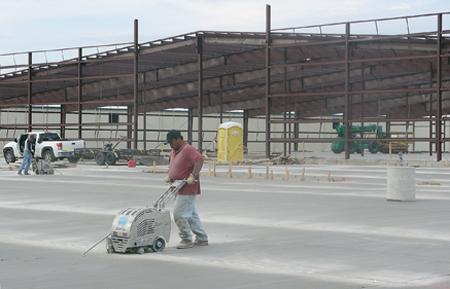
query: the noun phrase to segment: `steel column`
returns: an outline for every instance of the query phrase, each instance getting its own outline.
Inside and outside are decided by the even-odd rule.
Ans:
[[[224,123],[223,122],[223,87],[222,76],[220,76],[220,89],[219,87],[220,91],[219,95],[220,97],[220,124]]]
[[[350,157],[351,144],[348,139],[352,138],[351,136],[351,126],[349,122],[350,120],[350,113],[351,107],[349,93],[350,70],[349,66],[350,52],[349,40],[350,34],[350,23],[346,23],[345,26],[345,71],[345,101],[344,123],[345,127],[345,159],[349,159]]]
[[[283,107],[284,113],[283,118],[284,122],[283,126],[284,132],[284,138],[288,140],[287,129],[287,114],[286,116],[287,108],[287,97],[286,95],[283,99]],[[283,93],[286,94],[287,92],[287,67],[284,67],[283,72]],[[283,152],[284,156],[287,156],[287,143],[285,140],[283,143]],[[285,46],[284,51],[284,63],[287,64],[287,49]]]
[[[28,112],[27,116],[28,120],[28,124],[27,129],[29,132],[32,131],[32,76],[33,72],[32,61],[33,63],[32,56],[32,52],[29,52],[28,55],[28,87],[27,91],[28,97]]]
[[[193,108],[189,108],[188,111],[188,124],[187,141],[191,146],[193,142]]]
[[[270,120],[271,120],[270,115],[271,111],[270,108],[271,104],[270,97],[270,88],[271,84],[270,69],[270,61],[271,63],[270,53],[271,35],[270,37],[271,29],[271,6],[267,4],[266,7],[266,55],[265,63],[266,61],[265,79],[266,85],[265,108],[266,134],[265,138],[266,150],[266,157],[270,157],[270,137],[271,133]]]
[[[298,106],[298,102],[299,101],[295,100],[294,109],[295,113],[294,118],[295,121],[297,121],[300,119],[300,115]],[[299,128],[300,126],[298,122],[294,122],[294,129],[293,138],[299,138]],[[299,149],[298,142],[294,142],[294,151],[299,151]],[[301,78],[302,82],[302,89],[304,84],[303,82],[303,78]]]
[[[131,149],[131,144],[130,140],[132,140],[132,134],[133,116],[133,107],[135,106],[128,106],[127,109],[127,123],[129,123],[129,125],[127,125],[127,139],[128,139],[126,143],[127,143],[127,149]]]
[[[78,118],[78,139],[82,139],[82,61],[82,57],[83,51],[82,53],[82,48],[79,48],[78,51],[78,64],[77,62],[78,68],[78,76],[77,74],[78,80],[78,96],[77,100]]]
[[[364,62],[362,62],[361,65],[361,90],[364,91],[365,89],[365,83],[364,66]],[[364,93],[362,93],[361,96],[361,119],[364,119],[365,116],[364,111]],[[361,129],[361,133],[360,136],[362,140],[361,143],[361,156],[364,156],[364,135],[363,131],[365,130]],[[364,122],[362,122],[361,124],[362,129],[364,127]]]
[[[133,137],[134,145],[134,149],[137,149],[138,133],[138,57],[139,53],[138,42],[138,21],[136,18],[134,21],[134,96],[134,105],[133,109],[134,119],[134,133]]]
[[[436,72],[436,91],[437,95],[436,104],[436,145],[437,161],[442,161],[442,131],[441,133],[442,125],[442,90],[441,92],[442,86],[442,61],[441,57],[442,51],[442,14],[437,14],[438,20],[437,22],[438,26],[437,39]]]
[[[198,64],[198,151],[202,153],[202,145],[203,139],[202,135],[203,131],[202,125],[203,119],[203,42],[201,36],[197,36],[197,42]]]
[[[248,141],[248,133],[249,129],[248,127],[249,115],[248,110],[244,110],[243,113],[243,145],[247,147]]]
[[[292,125],[293,124],[289,123],[289,139],[292,139]],[[292,119],[292,115],[291,110],[292,112],[291,104],[289,104],[289,121],[293,120]],[[292,152],[292,143],[290,140],[289,145],[289,154],[293,153]]]
[[[142,97],[143,115],[143,142],[144,144],[143,149],[146,150],[147,134],[147,128],[146,121],[147,117],[146,108],[146,99],[145,95],[147,90],[145,72],[143,75],[143,85],[144,85],[142,93]]]
[[[430,120],[429,125],[429,139],[430,137],[429,146],[429,155],[432,156],[433,148],[433,140],[432,142],[433,136],[433,124]],[[429,115],[430,119],[433,119],[433,113],[432,109],[433,105],[433,95],[431,91],[429,93]],[[433,71],[433,64],[434,63],[430,62],[429,86],[431,90],[433,86],[433,80],[434,76]]]
[[[64,140],[66,138],[65,136],[66,126],[65,128],[66,120],[66,115],[67,113],[66,106],[65,104],[61,104],[60,109],[60,118],[61,126],[60,128],[61,136]]]

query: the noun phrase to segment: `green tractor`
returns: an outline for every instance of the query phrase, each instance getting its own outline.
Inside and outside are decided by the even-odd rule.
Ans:
[[[357,138],[360,137],[361,132],[366,133],[375,133],[377,138],[384,138],[384,134],[383,134],[381,126],[373,125],[369,125],[367,126],[352,126],[352,130],[353,138]],[[379,145],[377,141],[365,141],[363,149],[367,149],[373,154],[377,153],[379,149]],[[335,153],[340,153],[344,151],[345,147],[345,141],[336,141],[332,143],[332,151]],[[345,125],[340,125],[337,123],[333,123],[333,127],[337,132],[338,134],[337,139],[345,139]],[[350,143],[351,147],[350,148],[350,154],[355,152],[360,153],[362,149],[362,141],[355,141]]]

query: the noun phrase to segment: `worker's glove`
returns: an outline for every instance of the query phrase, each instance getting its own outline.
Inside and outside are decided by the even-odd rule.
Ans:
[[[168,175],[167,175],[164,180],[166,183],[172,182],[172,181]]]
[[[191,185],[195,183],[195,178],[193,174],[191,173],[187,180],[186,180],[189,185]]]

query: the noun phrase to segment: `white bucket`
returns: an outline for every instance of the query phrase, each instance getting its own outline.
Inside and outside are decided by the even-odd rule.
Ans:
[[[415,168],[411,167],[388,167],[387,172],[387,201],[415,201]]]

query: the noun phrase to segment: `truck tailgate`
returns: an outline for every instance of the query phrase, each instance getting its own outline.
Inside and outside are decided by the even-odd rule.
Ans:
[[[68,140],[64,141],[61,141],[62,145],[61,150],[65,152],[73,152],[75,148],[83,148],[84,146],[84,141],[82,140],[76,140],[70,141],[72,140]]]

